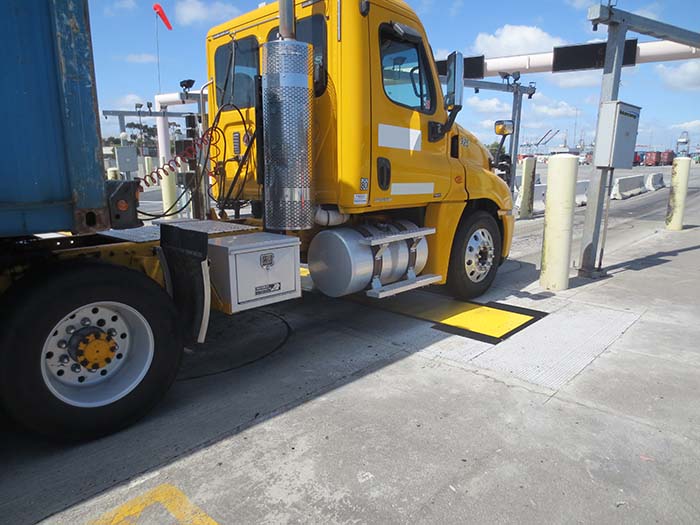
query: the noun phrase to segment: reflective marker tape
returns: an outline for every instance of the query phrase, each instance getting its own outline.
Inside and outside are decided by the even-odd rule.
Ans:
[[[383,124],[379,124],[378,133],[378,143],[379,147],[383,147],[413,151],[421,151],[422,147],[422,133],[420,130]]]
[[[428,194],[432,195],[434,192],[434,183],[395,183],[391,185],[391,195],[421,195]]]

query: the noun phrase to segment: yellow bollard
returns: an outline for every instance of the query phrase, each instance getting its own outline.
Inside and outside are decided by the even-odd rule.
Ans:
[[[522,179],[520,191],[521,193],[521,203],[519,213],[519,219],[527,219],[532,218],[534,201],[534,191],[536,164],[536,158],[532,157],[528,157],[523,160],[522,169]]]
[[[153,160],[150,156],[146,156],[143,158],[144,162],[144,172],[145,176],[152,172],[153,168]]]
[[[178,198],[177,179],[177,173],[168,170],[168,176],[164,176],[160,182],[162,194],[163,210],[167,212],[170,208],[170,213],[175,212],[179,205],[176,202]],[[161,166],[165,166],[166,160],[165,158],[161,158]],[[164,218],[174,218],[172,215]]]
[[[544,234],[541,265],[540,285],[547,290],[559,291],[568,289],[570,266],[573,221],[575,205],[575,195],[578,170],[578,157],[570,154],[561,154],[552,156],[548,165],[547,187],[545,205]]]
[[[120,172],[118,168],[114,167],[107,169],[107,179],[110,180],[120,180],[121,178]]]
[[[666,229],[672,231],[681,231],[683,228],[683,219],[689,180],[689,176],[691,161],[690,157],[679,157],[674,160],[673,164],[669,200],[666,217]]]

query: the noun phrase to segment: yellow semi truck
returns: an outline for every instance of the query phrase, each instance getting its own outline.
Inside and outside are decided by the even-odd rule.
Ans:
[[[126,195],[115,203],[111,221],[127,229],[91,233],[46,239],[23,236],[3,240],[6,251],[0,262],[2,314],[0,397],[9,414],[32,429],[51,435],[89,437],[118,430],[146,414],[174,381],[184,343],[205,340],[210,308],[231,314],[301,296],[300,269],[306,268],[315,289],[333,298],[360,293],[379,299],[433,284],[448,284],[456,296],[469,300],[487,290],[509,251],[513,232],[512,200],[507,184],[494,172],[494,160],[475,136],[454,122],[462,103],[463,58],[457,52],[448,57],[442,78],[422,24],[410,7],[401,0],[280,0],[212,28],[207,37],[209,100],[204,162],[194,185],[208,187],[209,220],[166,220],[133,229],[122,223],[134,204]],[[229,213],[250,203],[251,216],[229,218]],[[508,122],[499,122],[495,131],[504,136],[512,132]]]

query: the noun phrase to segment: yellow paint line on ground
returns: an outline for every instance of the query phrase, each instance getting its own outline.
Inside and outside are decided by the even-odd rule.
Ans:
[[[169,484],[162,484],[147,492],[128,501],[117,508],[108,512],[92,523],[92,525],[133,525],[145,510],[154,505],[160,505],[168,511],[179,525],[218,525],[218,523],[190,501],[182,491],[173,485]]]

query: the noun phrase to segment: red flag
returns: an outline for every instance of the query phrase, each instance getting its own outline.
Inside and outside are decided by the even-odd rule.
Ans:
[[[161,19],[168,30],[172,30],[172,26],[164,10],[160,4],[159,3],[155,3],[154,2],[153,7],[154,10]]]

